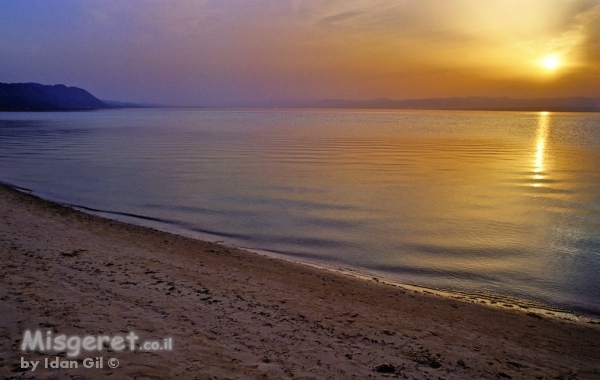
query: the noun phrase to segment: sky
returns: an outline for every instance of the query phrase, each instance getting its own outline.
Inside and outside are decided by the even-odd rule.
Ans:
[[[200,0],[0,0],[0,83],[34,82],[82,87],[101,99],[187,106],[228,106],[276,104],[280,102],[328,99],[366,100],[380,98],[401,99],[443,97],[483,96],[527,98],[580,96],[600,97],[600,0]]]

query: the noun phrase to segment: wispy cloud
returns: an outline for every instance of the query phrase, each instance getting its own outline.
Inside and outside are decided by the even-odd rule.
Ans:
[[[107,89],[117,77],[115,86],[124,85],[128,93],[159,94],[148,101],[167,102],[160,96],[199,104],[205,99],[220,101],[261,97],[284,98],[361,98],[388,97],[392,98],[463,95],[505,95],[538,96],[552,90],[558,96],[565,82],[570,80],[569,91],[588,95],[598,93],[600,79],[590,74],[600,61],[599,34],[600,0],[308,0],[130,0],[88,0],[84,2],[66,0],[61,9],[45,1],[31,0],[27,9],[18,2],[0,3],[1,21],[0,45],[7,54],[0,63],[0,73],[19,73],[20,79],[32,72],[53,82],[78,75]],[[543,55],[555,51],[561,52],[569,64],[554,76],[544,75],[537,63]],[[32,55],[45,65],[32,63]],[[31,7],[41,9],[35,17]],[[8,4],[15,8],[3,10]]]

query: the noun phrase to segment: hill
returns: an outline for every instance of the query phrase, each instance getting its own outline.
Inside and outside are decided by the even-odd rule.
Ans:
[[[93,109],[110,108],[108,105],[95,97],[87,91],[83,89],[75,87],[68,87],[62,84],[52,85],[44,85],[36,83],[0,83],[0,110],[5,111],[42,111],[65,110],[86,110]]]

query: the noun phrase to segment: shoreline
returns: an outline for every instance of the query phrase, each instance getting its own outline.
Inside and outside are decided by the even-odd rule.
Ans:
[[[228,249],[236,249],[263,256],[299,265],[305,265],[319,270],[323,270],[368,281],[372,280],[411,291],[427,294],[434,294],[441,297],[451,298],[465,302],[478,303],[501,309],[507,309],[536,314],[547,317],[575,321],[580,321],[593,324],[600,324],[600,316],[575,312],[562,308],[558,306],[511,296],[496,294],[476,294],[465,291],[439,289],[399,282],[387,277],[362,271],[358,268],[338,266],[299,260],[289,257],[284,254],[240,246],[221,240],[209,240],[209,238],[223,239],[219,236],[207,234],[203,235],[176,228],[169,229],[159,227],[164,221],[145,220],[141,217],[130,215],[121,215],[114,212],[94,209],[89,207],[54,201],[37,194],[33,190],[8,183],[0,181],[0,186],[5,186],[47,202],[53,203],[104,219],[120,222],[201,241],[213,243]]]
[[[385,277],[362,272],[360,270],[348,267],[344,268],[340,267],[336,268],[324,265],[301,261],[274,254],[268,251],[262,251],[241,247],[233,247],[223,243],[215,243],[228,248],[239,249],[251,253],[261,255],[297,265],[303,265],[320,270],[354,278],[364,281],[373,281],[382,284],[400,288],[404,290],[422,294],[428,294],[469,303],[476,303],[499,309],[509,310],[513,310],[529,314],[534,314],[560,320],[567,320],[600,325],[600,317],[574,313],[556,306],[540,304],[533,306],[526,306],[536,304],[536,302],[508,296],[495,294],[481,295],[455,290],[445,290],[410,284],[399,282]]]
[[[104,218],[55,203],[0,184],[0,229],[1,275],[0,374],[5,377],[24,375],[47,379],[57,374],[49,369],[34,373],[19,368],[19,356],[35,361],[50,357],[48,353],[19,351],[24,329],[51,329],[55,333],[78,334],[114,333],[133,331],[148,338],[173,337],[174,351],[121,353],[111,352],[123,363],[118,369],[64,369],[65,373],[87,377],[133,377],[182,378],[205,376],[240,378],[362,378],[390,375],[419,379],[516,378],[600,378],[600,325],[458,300],[429,293],[435,290],[417,289],[303,263],[268,256]]]

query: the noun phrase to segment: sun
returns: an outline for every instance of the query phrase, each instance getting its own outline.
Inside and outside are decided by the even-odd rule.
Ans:
[[[558,56],[554,55],[548,55],[541,60],[541,64],[545,69],[550,70],[556,70],[561,64],[561,62]]]

